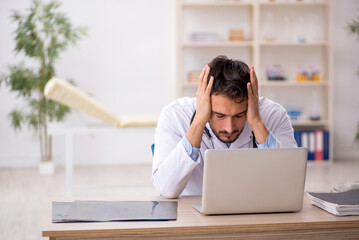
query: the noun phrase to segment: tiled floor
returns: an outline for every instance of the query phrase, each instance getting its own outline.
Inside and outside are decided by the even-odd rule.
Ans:
[[[65,198],[65,169],[62,167],[57,167],[53,176],[43,176],[38,174],[37,168],[0,168],[0,201],[1,205],[0,210],[0,240],[41,239],[40,218],[41,203],[43,199]],[[74,189],[74,198],[93,198],[100,197],[133,196],[133,197],[145,195],[154,196],[159,195],[151,183],[151,164],[143,164],[141,165],[107,166],[75,167],[74,174],[74,182],[76,186]]]
[[[58,167],[53,176],[42,176],[38,174],[37,168],[0,168],[0,240],[25,239],[41,239],[40,214],[42,199],[54,199],[58,198],[63,199],[65,195],[65,171],[63,167]],[[74,198],[80,198],[84,197],[93,199],[105,197],[119,197],[154,196],[158,195],[151,182],[151,164],[138,164],[136,165],[110,166],[79,166],[75,168],[74,182],[76,186],[74,190]],[[359,158],[358,161],[341,161],[332,165],[325,163],[309,163],[307,173],[306,190],[313,191],[328,191],[336,184],[354,180],[359,181]]]

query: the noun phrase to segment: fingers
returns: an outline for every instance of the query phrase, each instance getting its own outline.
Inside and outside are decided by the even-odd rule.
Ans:
[[[247,84],[248,99],[250,102],[252,100],[254,96],[253,95],[252,85],[249,81]]]
[[[207,87],[207,81],[210,69],[208,65],[206,65],[202,71],[199,78],[199,83],[197,91],[198,94],[199,90],[201,92],[205,92]]]
[[[197,90],[197,96],[200,92],[200,90],[201,92],[203,88],[202,84],[203,86],[203,78],[205,73],[207,69],[207,64],[203,69],[200,75],[198,81],[199,79],[199,82]]]
[[[252,93],[256,96],[258,96],[258,81],[253,65],[250,69],[250,84],[251,82],[250,86],[252,90]]]
[[[211,76],[208,84],[206,90],[205,94],[208,95],[210,95],[214,80],[214,78],[215,77]]]
[[[201,85],[202,81],[202,80],[207,68],[207,64],[203,69],[199,77],[199,82]]]
[[[207,64],[206,67],[206,69],[205,74],[202,80],[202,89],[204,93],[207,87],[207,81],[210,70],[210,68]]]
[[[254,71],[253,67],[251,67],[250,74],[250,82],[247,83],[248,100],[247,119],[247,120],[252,127],[255,122],[259,122],[260,118],[259,107],[258,86],[258,81]]]

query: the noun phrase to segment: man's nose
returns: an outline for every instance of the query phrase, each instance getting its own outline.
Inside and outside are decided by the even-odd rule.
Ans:
[[[226,120],[224,128],[228,133],[232,133],[233,132],[235,127],[234,126],[234,120],[233,122],[232,118],[230,118],[226,119]]]

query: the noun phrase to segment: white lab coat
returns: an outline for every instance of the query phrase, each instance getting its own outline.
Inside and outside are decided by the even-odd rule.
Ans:
[[[161,195],[168,198],[176,198],[180,195],[202,195],[203,169],[203,158],[205,150],[213,148],[207,135],[203,133],[199,156],[196,162],[192,160],[186,151],[182,143],[182,139],[185,135],[190,125],[191,118],[196,108],[196,98],[185,97],[176,100],[164,108],[161,113],[156,130],[155,139],[155,147],[152,174],[152,178],[154,185]],[[294,138],[292,125],[285,109],[280,105],[266,98],[259,98],[259,105],[261,118],[267,128],[272,134],[276,140],[276,147],[298,147]],[[231,144],[229,149],[248,148],[253,148],[252,131],[250,125],[246,123],[242,132],[236,141]],[[212,135],[213,144],[215,149],[228,149],[227,145],[223,143],[214,135],[208,122],[206,126]]]

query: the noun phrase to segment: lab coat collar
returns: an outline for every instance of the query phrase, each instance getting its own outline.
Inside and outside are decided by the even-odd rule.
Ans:
[[[243,130],[238,138],[235,142],[231,143],[230,147],[228,148],[226,144],[222,142],[217,138],[213,132],[212,128],[211,128],[209,123],[206,124],[206,126],[209,130],[212,136],[213,146],[214,144],[215,149],[235,149],[242,148],[249,145],[247,144],[252,141],[252,130],[248,122],[246,122]]]

